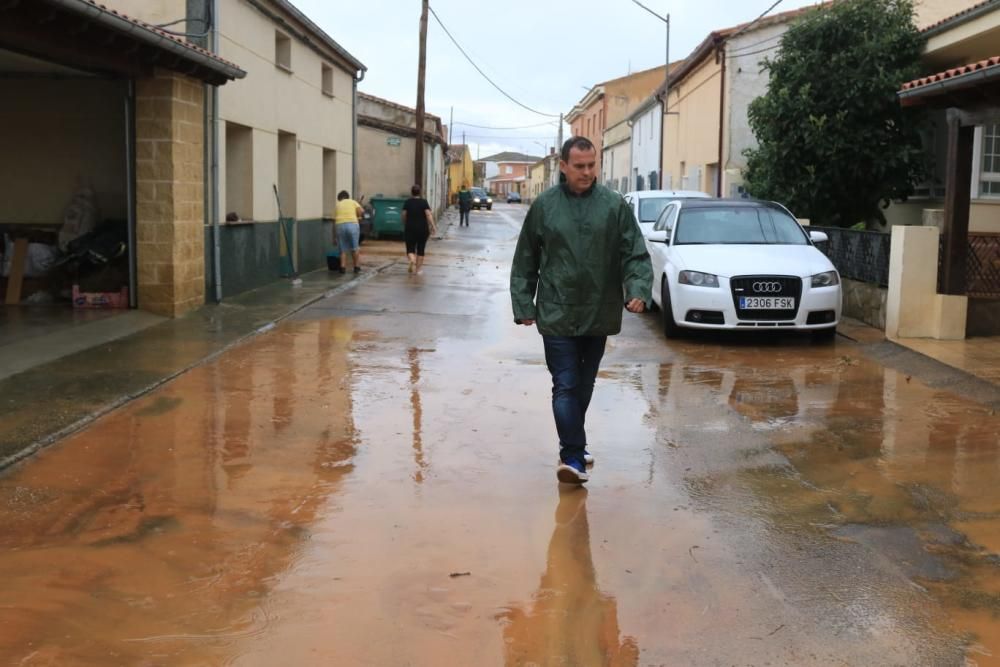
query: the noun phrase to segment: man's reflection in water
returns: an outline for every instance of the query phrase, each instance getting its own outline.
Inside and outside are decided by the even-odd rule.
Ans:
[[[595,665],[632,666],[638,664],[639,649],[634,638],[619,636],[616,600],[598,589],[592,560],[588,520],[586,508],[587,490],[583,488],[561,488],[555,516],[555,526],[548,550],[546,570],[541,579],[538,590],[529,605],[512,607],[498,617],[504,622],[504,637],[507,665],[563,665],[584,666]]]

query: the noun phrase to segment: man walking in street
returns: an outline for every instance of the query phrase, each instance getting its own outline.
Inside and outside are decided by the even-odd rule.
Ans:
[[[466,183],[463,183],[458,193],[458,204],[460,216],[460,226],[469,226],[469,217],[472,206],[472,194]]]
[[[535,324],[543,339],[546,363],[552,378],[552,407],[561,448],[557,476],[560,482],[581,484],[590,478],[586,467],[594,461],[587,449],[585,419],[608,335],[620,333],[622,321],[622,303],[629,312],[642,313],[651,301],[652,268],[639,227],[629,206],[619,194],[596,183],[596,148],[587,138],[573,136],[562,146],[560,169],[566,181],[543,192],[532,204],[525,219],[514,254],[510,287],[515,323],[529,326]]]

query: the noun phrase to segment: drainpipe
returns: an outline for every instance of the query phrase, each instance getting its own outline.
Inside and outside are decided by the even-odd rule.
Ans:
[[[357,191],[358,181],[358,165],[357,142],[358,112],[358,95],[357,86],[365,77],[366,70],[362,69],[357,71],[355,76],[352,81],[353,108],[352,135],[352,182],[351,191],[353,197],[358,198],[361,194]]]
[[[125,131],[126,149],[125,161],[126,171],[127,227],[129,274],[129,308],[137,308],[137,256],[136,233],[137,218],[136,211],[136,187],[134,170],[135,160],[135,106],[136,92],[134,79],[128,79],[125,104]]]
[[[722,197],[723,163],[723,142],[724,136],[726,76],[727,72],[726,67],[726,62],[725,43],[724,41],[717,51],[717,57],[721,59],[721,73],[719,122],[718,151],[716,193],[716,197]]]
[[[211,86],[211,114],[210,125],[211,161],[210,165],[211,211],[213,258],[214,297],[216,303],[221,303],[223,298],[221,267],[221,248],[219,210],[219,96],[218,86]],[[219,0],[211,0],[211,49],[216,55],[220,55],[219,22]]]

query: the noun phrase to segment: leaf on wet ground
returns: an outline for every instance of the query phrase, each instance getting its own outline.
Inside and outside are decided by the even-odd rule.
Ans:
[[[453,572],[448,575],[452,578],[467,576],[471,576],[471,572]]]

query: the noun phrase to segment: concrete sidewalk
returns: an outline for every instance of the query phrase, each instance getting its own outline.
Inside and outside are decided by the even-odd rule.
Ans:
[[[290,281],[284,280],[227,300],[220,305],[207,305],[184,317],[165,321],[133,334],[38,365],[0,380],[0,469],[7,466],[89,423],[100,416],[253,336],[271,328],[278,322],[310,304],[367,279],[395,262],[400,253],[399,242],[373,241],[364,245],[366,270],[357,276],[320,270],[302,276],[302,286],[293,286]]]
[[[889,339],[882,331],[852,318],[843,318],[838,330],[840,334],[858,343],[871,345],[888,342],[909,350],[1000,388],[1000,337],[982,337],[950,341],[918,338]]]
[[[320,299],[327,298],[364,281],[406,257],[401,240],[367,241],[362,248],[363,272],[357,276],[320,270],[304,275],[300,287],[285,280],[233,297],[218,305],[207,305],[184,317],[162,321],[125,336],[83,349],[78,345],[69,353],[0,379],[0,470],[10,465],[122,405],[254,336],[273,328],[275,324]],[[446,236],[458,215],[450,208],[439,219],[439,239]]]

